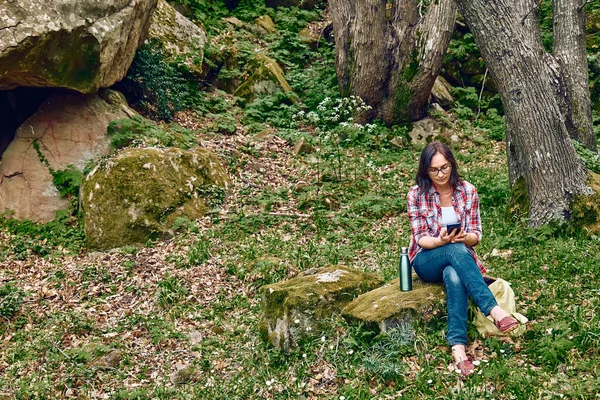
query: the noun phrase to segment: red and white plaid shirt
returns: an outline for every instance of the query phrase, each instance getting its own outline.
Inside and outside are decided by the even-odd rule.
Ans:
[[[407,209],[412,231],[409,250],[409,258],[412,263],[418,252],[423,249],[417,244],[423,236],[439,237],[442,226],[442,214],[440,200],[440,195],[433,185],[427,193],[423,193],[416,184],[409,191],[407,198]],[[463,180],[458,185],[451,198],[452,205],[462,228],[468,233],[472,232],[476,234],[478,239],[477,244],[481,241],[482,234],[478,195],[475,187],[468,182]],[[483,275],[486,271],[472,246],[467,246]]]

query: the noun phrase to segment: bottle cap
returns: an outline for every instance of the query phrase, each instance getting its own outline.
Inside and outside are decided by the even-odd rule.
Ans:
[[[401,252],[404,253],[408,253],[408,247],[401,247]]]

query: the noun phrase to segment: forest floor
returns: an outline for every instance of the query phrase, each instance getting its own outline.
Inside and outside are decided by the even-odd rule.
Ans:
[[[487,139],[486,132],[445,119],[449,135],[457,132],[459,141],[452,145],[464,177],[480,189],[484,239],[478,250],[490,273],[512,283],[519,311],[531,320],[523,337],[504,340],[479,337],[471,324],[469,353],[478,361],[477,373],[464,381],[455,371],[444,338],[446,322],[443,314],[417,329],[415,343],[395,343],[392,336],[371,334],[340,319],[289,354],[279,353],[257,335],[261,314],[259,286],[292,277],[306,268],[335,264],[376,272],[388,281],[395,277],[400,247],[408,243],[410,233],[405,208],[406,193],[413,182],[421,146],[345,147],[333,158],[323,156],[323,150],[295,156],[292,140],[272,134],[264,141],[255,141],[241,129],[233,135],[202,135],[197,138],[200,145],[215,150],[227,164],[233,182],[223,204],[198,221],[180,221],[174,237],[140,246],[128,246],[107,252],[83,251],[71,254],[65,244],[40,253],[47,242],[4,227],[1,231],[3,261],[0,266],[0,399],[61,398],[161,399],[188,398],[225,399],[270,398],[341,399],[400,398],[479,398],[512,399],[597,398],[600,337],[599,291],[596,283],[600,265],[600,239],[551,227],[530,231],[521,221],[508,219],[504,214],[509,195],[503,143]],[[194,123],[182,114],[181,125]]]

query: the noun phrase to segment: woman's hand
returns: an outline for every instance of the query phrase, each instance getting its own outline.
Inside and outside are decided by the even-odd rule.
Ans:
[[[452,243],[456,242],[459,243],[463,243],[467,245],[472,246],[476,244],[478,240],[478,238],[476,234],[471,232],[464,232],[464,229],[461,228],[461,231],[453,238],[453,242]]]
[[[451,243],[460,242],[461,241],[457,239],[464,237],[465,233],[462,227],[460,231],[454,230],[451,234],[447,234],[447,228],[442,228],[440,234],[439,238],[441,242],[440,244],[441,246],[447,244]]]

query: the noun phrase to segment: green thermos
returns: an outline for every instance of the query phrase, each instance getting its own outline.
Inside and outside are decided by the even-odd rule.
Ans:
[[[399,282],[401,291],[412,291],[412,276],[411,267],[408,254],[408,247],[401,247],[401,255],[399,267]]]

